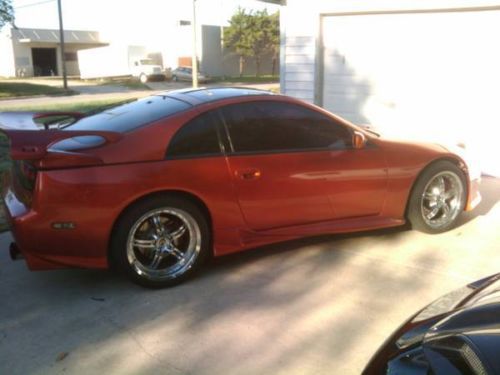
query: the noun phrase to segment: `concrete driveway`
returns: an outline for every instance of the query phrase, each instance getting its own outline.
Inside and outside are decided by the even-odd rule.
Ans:
[[[0,269],[0,374],[7,374],[160,374],[358,374],[382,341],[409,315],[442,294],[471,281],[500,271],[500,179],[485,178],[482,187],[483,201],[475,212],[466,214],[458,228],[442,235],[428,235],[403,229],[301,240],[264,248],[216,260],[196,279],[175,288],[155,291],[140,288],[107,272],[78,270],[70,270],[30,273],[22,262],[11,263],[6,252],[10,234],[0,236]]]

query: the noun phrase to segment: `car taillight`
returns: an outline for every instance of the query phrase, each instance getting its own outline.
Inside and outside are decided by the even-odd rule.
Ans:
[[[26,161],[17,161],[14,166],[15,166],[17,176],[22,187],[29,191],[33,191],[36,183],[37,171],[35,167],[30,163]]]
[[[81,136],[77,136],[63,139],[58,141],[51,145],[48,151],[54,151],[73,152],[79,150],[83,150],[98,147],[106,143],[106,138],[96,135],[85,135]]]

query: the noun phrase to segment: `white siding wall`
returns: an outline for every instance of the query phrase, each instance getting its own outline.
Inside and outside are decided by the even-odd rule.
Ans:
[[[31,47],[25,44],[19,43],[16,39],[13,43],[13,47],[15,59],[15,76],[20,77],[29,77],[33,76],[33,68],[31,51]]]
[[[285,85],[286,94],[306,100],[310,102],[314,102],[314,81],[315,59],[315,47],[316,41],[314,37],[310,36],[286,36],[286,51],[284,67]]]
[[[66,61],[66,66],[67,74],[71,76],[75,76],[80,75],[79,65],[77,60],[75,61]],[[65,51],[67,53],[76,53],[78,52],[78,48],[74,47],[66,46]],[[58,60],[61,65],[60,68],[61,75],[62,73],[62,63],[60,63],[60,57],[58,57]],[[59,53],[59,49],[57,52]]]
[[[393,11],[431,9],[454,9],[458,8],[500,6],[500,1],[496,0],[328,0],[287,0],[287,6],[282,7],[281,14],[282,38],[281,67],[281,89],[282,93],[310,101],[314,101],[317,94],[315,90],[317,83],[316,60],[320,26],[320,14],[351,12]],[[358,32],[367,32],[365,29]]]
[[[282,33],[281,38],[281,92],[310,102],[314,102],[315,86],[316,42],[317,44],[316,30],[319,26],[318,24],[319,16],[315,11],[305,10],[298,4],[291,1],[289,6],[282,7],[281,14]]]
[[[0,35],[0,77],[14,77],[15,75],[14,59],[12,41],[10,35],[10,27],[8,30],[6,27],[6,31],[2,32]]]
[[[283,93],[320,104],[354,122],[374,125],[386,135],[406,139],[412,138],[447,144],[465,143],[468,153],[485,173],[500,176],[500,154],[495,135],[500,133],[500,111],[496,103],[500,86],[500,51],[492,48],[498,36],[500,17],[500,1],[470,0],[331,0],[289,0],[283,15],[282,55],[283,61],[281,68]]]

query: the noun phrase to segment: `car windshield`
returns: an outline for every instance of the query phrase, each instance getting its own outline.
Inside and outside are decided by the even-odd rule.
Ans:
[[[190,108],[190,105],[185,102],[166,96],[157,95],[142,99],[119,103],[113,106],[109,106],[99,109],[67,126],[64,127],[65,130],[72,130],[79,131],[83,130],[100,131],[112,131],[124,133],[150,123],[172,115]]]
[[[156,65],[154,61],[150,59],[141,59],[140,61],[141,65]]]

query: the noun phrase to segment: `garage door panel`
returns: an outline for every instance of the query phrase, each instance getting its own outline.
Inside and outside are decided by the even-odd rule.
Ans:
[[[370,94],[373,90],[373,85],[365,81],[361,77],[351,76],[336,76],[331,78],[329,85],[325,87],[324,91],[326,96],[333,94],[344,93],[347,95],[354,93],[361,93]]]
[[[500,167],[490,160],[500,160],[500,148],[496,147],[495,136],[485,140],[484,135],[500,128],[500,108],[497,97],[500,86],[500,49],[497,44],[500,33],[500,11],[469,11],[459,12],[413,13],[342,16],[325,17],[323,21],[323,70],[322,95],[324,107],[345,116],[353,122],[363,119],[387,135],[408,138],[408,137],[448,143],[465,143],[473,154],[477,155],[485,169],[500,174]]]
[[[358,124],[366,124],[370,121],[364,116],[363,112],[358,110],[359,106],[359,102],[363,100],[357,95],[349,95],[335,94],[330,96],[330,100],[334,103],[329,110],[342,117],[348,119],[352,122]]]

